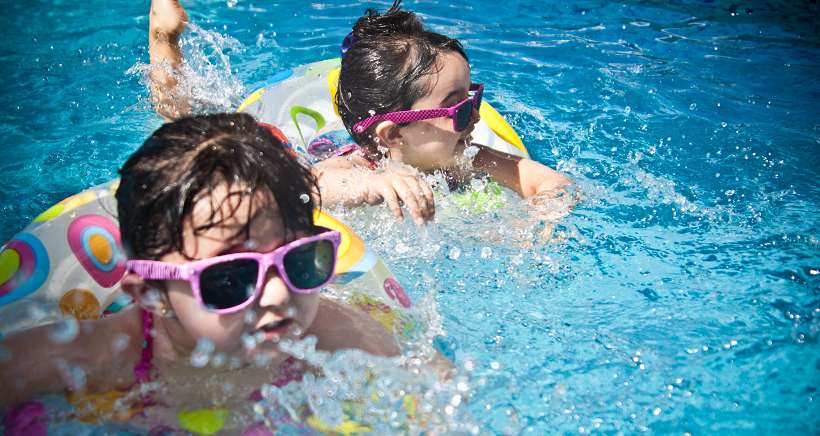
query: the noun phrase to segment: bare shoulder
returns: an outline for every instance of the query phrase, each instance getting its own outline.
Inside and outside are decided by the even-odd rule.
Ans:
[[[399,350],[394,337],[378,322],[363,312],[341,303],[321,297],[315,320],[307,333],[317,336],[318,342],[317,347],[327,351],[334,351],[344,349],[360,349],[374,355],[390,356],[398,354]]]

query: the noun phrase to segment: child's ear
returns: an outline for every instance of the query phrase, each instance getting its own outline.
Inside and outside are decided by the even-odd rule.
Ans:
[[[146,288],[147,286],[144,280],[139,275],[129,272],[127,272],[120,281],[120,285],[124,292],[130,296],[136,302],[140,301],[140,297],[143,292],[142,288]]]
[[[123,291],[131,297],[133,301],[145,310],[161,316],[167,316],[170,308],[165,298],[159,290],[145,282],[143,278],[136,274],[128,272],[121,280],[120,285]]]
[[[374,131],[375,135],[378,140],[378,144],[390,148],[394,148],[403,145],[404,139],[398,125],[391,121],[380,121]]]

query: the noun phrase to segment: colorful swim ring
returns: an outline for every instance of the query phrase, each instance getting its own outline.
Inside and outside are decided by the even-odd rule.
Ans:
[[[279,72],[269,78],[262,87],[254,92],[239,106],[238,111],[248,113],[255,116],[261,121],[279,126],[286,135],[293,140],[293,146],[300,154],[318,156],[334,148],[351,143],[352,139],[342,124],[335,106],[335,96],[340,69],[340,59],[337,58],[308,64]],[[485,100],[480,107],[481,120],[476,125],[472,135],[475,142],[486,145],[497,150],[523,157],[529,157],[529,153],[516,132],[497,111]]]
[[[87,190],[66,199],[45,211],[0,249],[0,337],[16,331],[69,318],[80,320],[93,320],[121,309],[131,301],[117,286],[125,271],[125,256],[121,245],[119,229],[115,216],[117,208],[114,194],[119,182],[116,180]],[[346,225],[328,214],[316,210],[315,224],[337,230],[342,234],[337,260],[336,277],[333,288],[342,288],[339,292],[330,291],[331,295],[370,314],[391,331],[402,334],[415,323],[399,312],[408,312],[411,302],[402,287],[381,259]]]

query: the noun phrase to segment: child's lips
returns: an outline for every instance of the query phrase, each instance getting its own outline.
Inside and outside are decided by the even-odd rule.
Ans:
[[[265,340],[269,340],[282,337],[293,325],[293,318],[285,318],[274,322],[270,322],[257,327],[257,330],[263,334]]]

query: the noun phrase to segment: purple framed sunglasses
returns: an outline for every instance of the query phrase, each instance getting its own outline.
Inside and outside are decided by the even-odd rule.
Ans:
[[[400,124],[429,119],[443,117],[452,118],[454,131],[460,132],[468,128],[473,118],[473,111],[480,108],[484,88],[483,84],[471,84],[469,91],[471,95],[462,101],[453,106],[446,108],[426,109],[401,111],[375,115],[367,118],[355,124],[352,128],[354,133],[360,134],[372,125],[381,121],[391,121],[395,123]]]
[[[219,314],[228,314],[238,312],[249,306],[261,293],[266,281],[267,272],[271,266],[275,267],[280,277],[291,291],[302,294],[313,294],[332,280],[336,262],[336,255],[341,237],[339,232],[321,227],[316,227],[322,232],[316,235],[295,240],[266,253],[250,252],[235,253],[189,262],[181,265],[158,261],[144,260],[130,260],[126,262],[127,269],[147,280],[179,280],[188,281],[198,302],[210,311]]]

